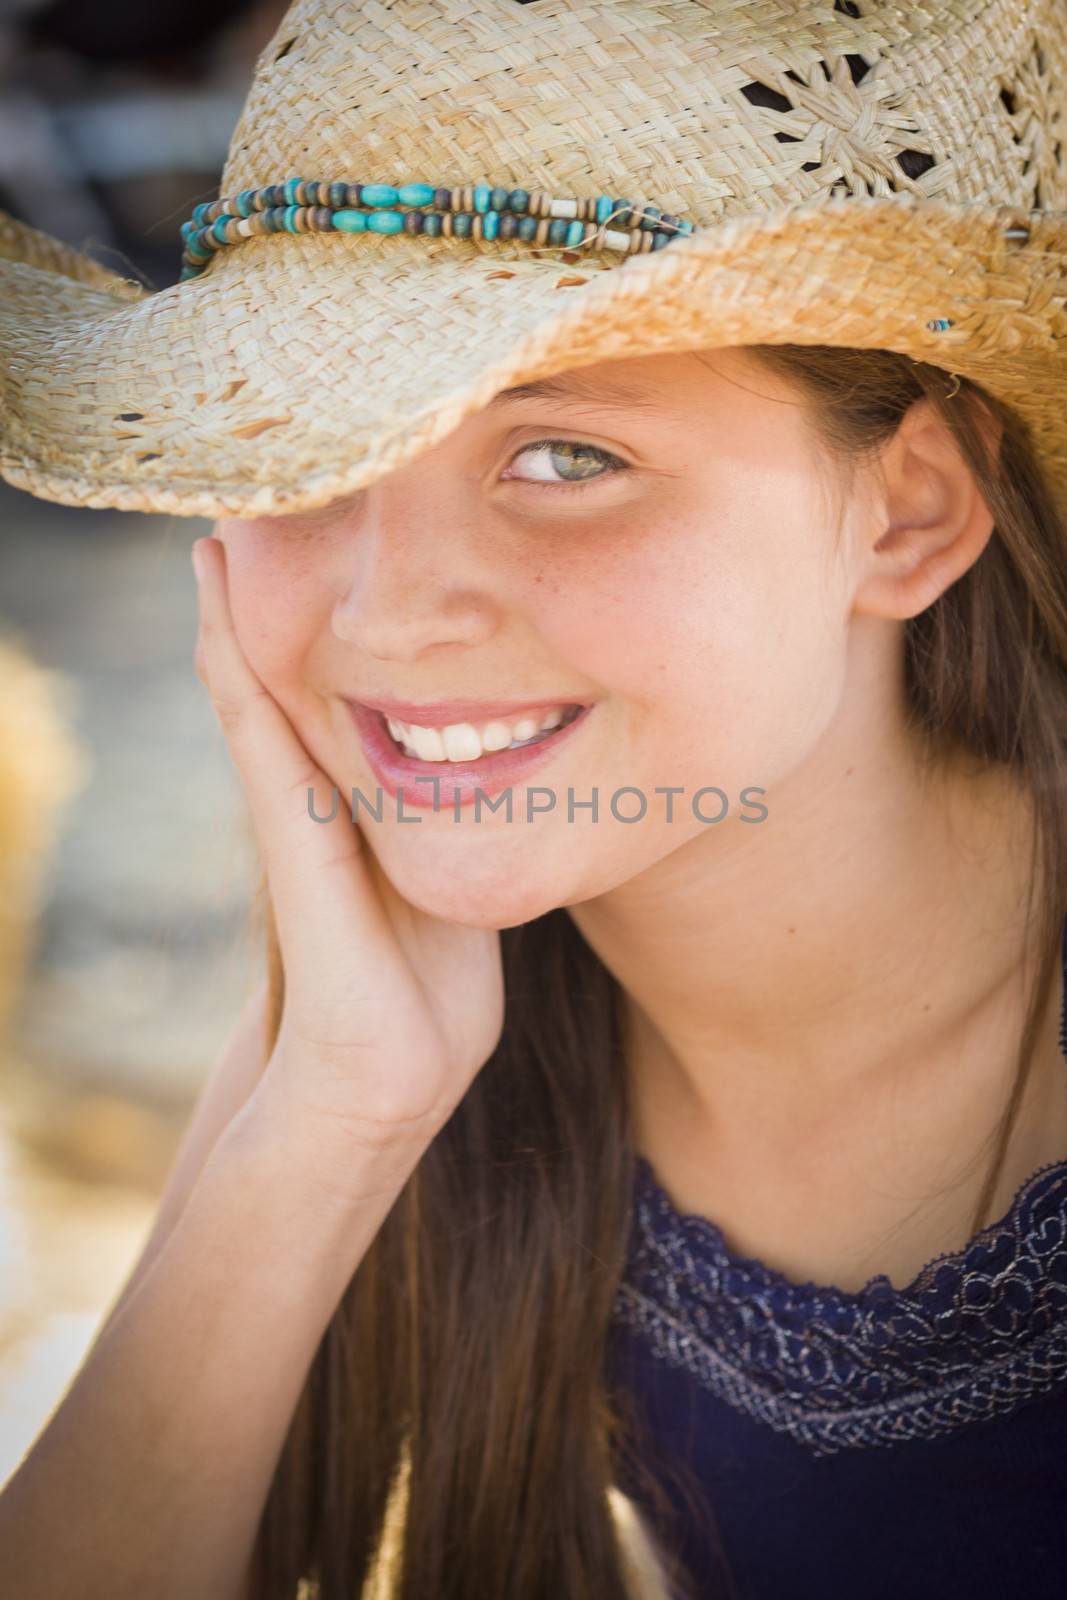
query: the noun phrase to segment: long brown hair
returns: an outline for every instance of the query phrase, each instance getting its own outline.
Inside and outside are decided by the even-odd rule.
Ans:
[[[618,986],[563,907],[501,933],[507,1004],[500,1044],[416,1168],[346,1290],[315,1355],[274,1475],[254,1551],[254,1600],[354,1600],[369,1575],[393,1476],[406,1461],[409,1497],[394,1588],[395,1600],[540,1600],[551,1594],[628,1600],[637,1592],[695,1600],[694,1583],[671,1554],[671,1512],[646,1471],[656,1452],[624,1395],[609,1392],[603,1372],[613,1304],[625,1266],[634,1168]],[[1035,824],[1028,909],[1039,954],[1013,1080],[971,1226],[977,1231],[994,1195],[1055,980],[1067,897],[1067,846],[1061,819],[1067,790],[1067,523],[1036,460],[1025,423],[977,385],[895,352],[813,346],[758,346],[747,352],[793,386],[841,482],[891,438],[911,404],[927,395],[956,440],[994,520],[994,536],[969,570],[921,614],[905,622],[907,712],[925,761],[951,752],[1010,767],[1032,799]],[[664,1579],[639,1588],[627,1568],[613,1515],[622,1468],[656,1505]],[[284,978],[265,880],[260,880],[274,1041],[283,1005]],[[680,1462],[674,1480],[708,1528],[714,1514]],[[989,416],[1002,426],[999,446],[990,443]],[[720,1594],[733,1592],[724,1563]]]

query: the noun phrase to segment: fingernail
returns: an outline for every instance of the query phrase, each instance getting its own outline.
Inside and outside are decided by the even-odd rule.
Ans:
[[[204,569],[202,553],[199,548],[199,540],[194,542],[191,552],[192,565],[194,570],[195,575],[198,580],[202,579]]]

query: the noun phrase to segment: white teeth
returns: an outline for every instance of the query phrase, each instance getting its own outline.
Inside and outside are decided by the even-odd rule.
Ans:
[[[442,732],[443,746],[445,755],[449,761],[467,761],[477,759],[482,753],[482,744],[476,729],[468,723],[446,726]]]
[[[410,727],[407,734],[407,740],[419,759],[430,761],[442,761],[446,759],[446,752],[442,732],[434,728]]]
[[[481,733],[481,743],[484,750],[492,752],[506,748],[512,741],[512,733],[507,723],[500,721],[492,721],[484,726]]]
[[[448,725],[443,728],[431,728],[405,724],[392,718],[385,718],[391,736],[406,754],[422,760],[464,762],[477,760],[484,754],[531,742],[577,714],[577,708],[555,707],[541,716],[524,715],[511,724],[499,719],[484,724],[480,729],[468,722]]]

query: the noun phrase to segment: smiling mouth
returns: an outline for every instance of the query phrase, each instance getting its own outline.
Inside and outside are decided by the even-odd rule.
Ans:
[[[383,731],[392,744],[405,758],[413,760],[433,759],[435,765],[445,767],[478,761],[546,742],[572,723],[586,709],[585,705],[576,704],[566,708],[560,721],[552,727],[539,730],[529,737],[512,740],[509,744],[498,749],[482,750],[478,756],[466,756],[454,759],[446,755],[435,759],[420,756],[416,749],[401,737],[395,736],[384,713],[376,713]]]

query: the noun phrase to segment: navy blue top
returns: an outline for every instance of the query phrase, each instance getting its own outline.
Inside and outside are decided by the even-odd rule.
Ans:
[[[738,1600],[1007,1600],[1063,1600],[1067,1593],[1067,1156],[1030,1174],[1003,1217],[980,1230],[962,1250],[936,1257],[899,1291],[880,1273],[857,1292],[792,1280],[756,1260],[734,1254],[711,1219],[676,1212],[648,1163],[639,1157],[630,1259],[617,1299],[609,1346],[609,1379],[636,1408],[652,1452],[642,1458],[663,1487],[678,1521],[668,1526],[628,1470],[616,1478],[692,1572],[701,1600],[733,1595]],[[690,1508],[668,1471],[679,1460],[693,1472],[706,1505]],[[1067,922],[1062,935],[1066,990],[1059,1035],[1067,1059]],[[716,1526],[725,1567],[716,1559]]]

